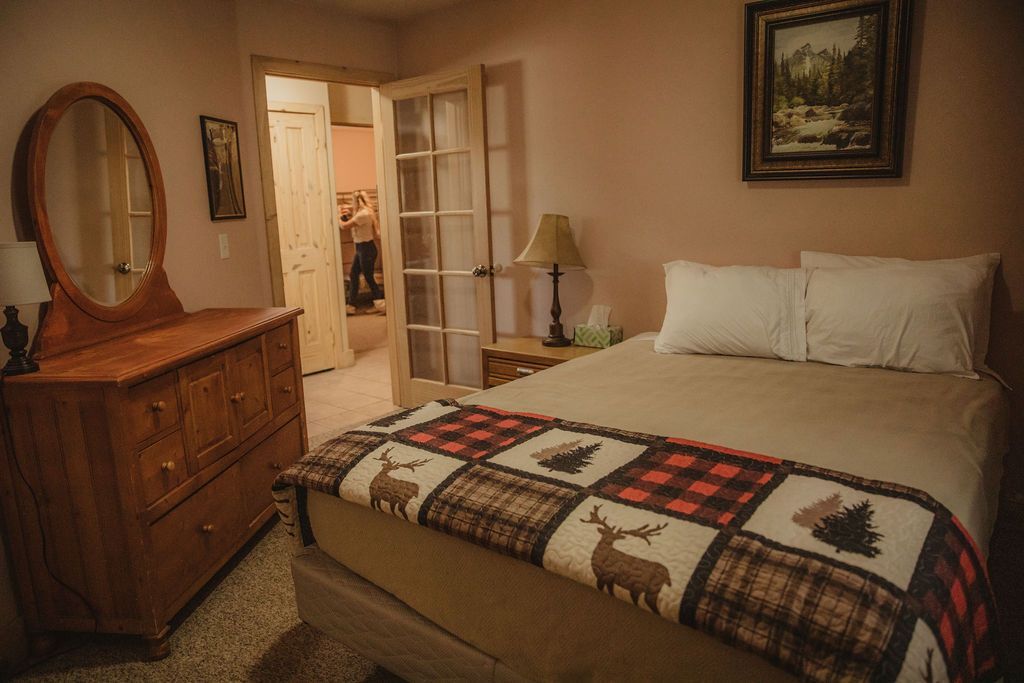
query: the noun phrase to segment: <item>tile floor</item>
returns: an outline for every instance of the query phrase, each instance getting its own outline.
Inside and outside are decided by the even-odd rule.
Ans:
[[[356,353],[356,363],[351,367],[308,375],[303,378],[307,421],[310,437],[359,425],[398,409],[391,401],[391,387],[387,348],[382,347]]]

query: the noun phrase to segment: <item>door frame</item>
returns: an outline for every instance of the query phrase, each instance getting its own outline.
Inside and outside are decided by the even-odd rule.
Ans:
[[[251,55],[251,62],[261,182],[273,301],[275,306],[285,305],[277,209],[274,181],[266,82],[267,75],[379,88],[382,84],[397,79],[393,73],[373,71],[258,55]],[[397,405],[399,398],[397,349],[394,344],[394,315],[387,315],[389,364],[391,374],[392,402]],[[388,193],[381,173],[382,145],[380,133],[375,126],[374,132],[377,167],[378,202],[383,205]],[[390,261],[388,231],[381,221],[383,266],[388,290],[393,271]],[[348,343],[347,316],[340,316],[341,322],[339,356],[347,352],[352,355],[349,365],[355,360]],[[332,229],[336,268],[340,269],[341,259],[340,233]],[[339,272],[337,278],[338,300],[344,300],[344,275]]]

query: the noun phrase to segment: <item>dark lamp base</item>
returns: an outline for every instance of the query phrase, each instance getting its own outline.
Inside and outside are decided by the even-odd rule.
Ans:
[[[6,306],[4,312],[6,319],[6,323],[0,330],[0,334],[4,343],[10,351],[10,358],[0,374],[7,376],[19,375],[39,371],[39,365],[29,357],[26,348],[28,341],[28,328],[19,321],[17,308],[13,306]]]
[[[550,336],[542,340],[542,345],[549,347],[565,347],[571,345],[571,340],[563,336],[559,337],[554,337]]]
[[[16,358],[12,356],[2,370],[2,376],[12,376],[36,372],[40,369],[38,363],[26,357]]]

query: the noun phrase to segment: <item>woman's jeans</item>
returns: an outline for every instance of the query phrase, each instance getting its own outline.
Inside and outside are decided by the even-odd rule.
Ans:
[[[383,299],[383,293],[374,278],[374,267],[378,252],[374,241],[368,241],[355,243],[355,254],[350,268],[349,277],[348,304],[355,306],[359,289],[359,277],[361,273],[367,283],[374,300]]]

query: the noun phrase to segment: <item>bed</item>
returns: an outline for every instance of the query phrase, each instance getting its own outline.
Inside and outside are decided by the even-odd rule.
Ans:
[[[538,567],[326,493],[282,488],[277,492],[283,516],[297,539],[293,570],[300,615],[306,621],[406,678],[484,680],[793,680],[793,676],[751,652],[731,647],[700,631],[665,619]],[[653,335],[642,335],[611,348],[463,399],[462,404],[555,417],[617,430],[674,437],[761,454],[924,491],[955,515],[984,558],[994,523],[1003,455],[1007,449],[1007,404],[1001,385],[987,377],[975,381],[943,376],[763,359],[704,355],[666,355],[653,352]],[[595,510],[591,522],[600,523],[602,513]]]

